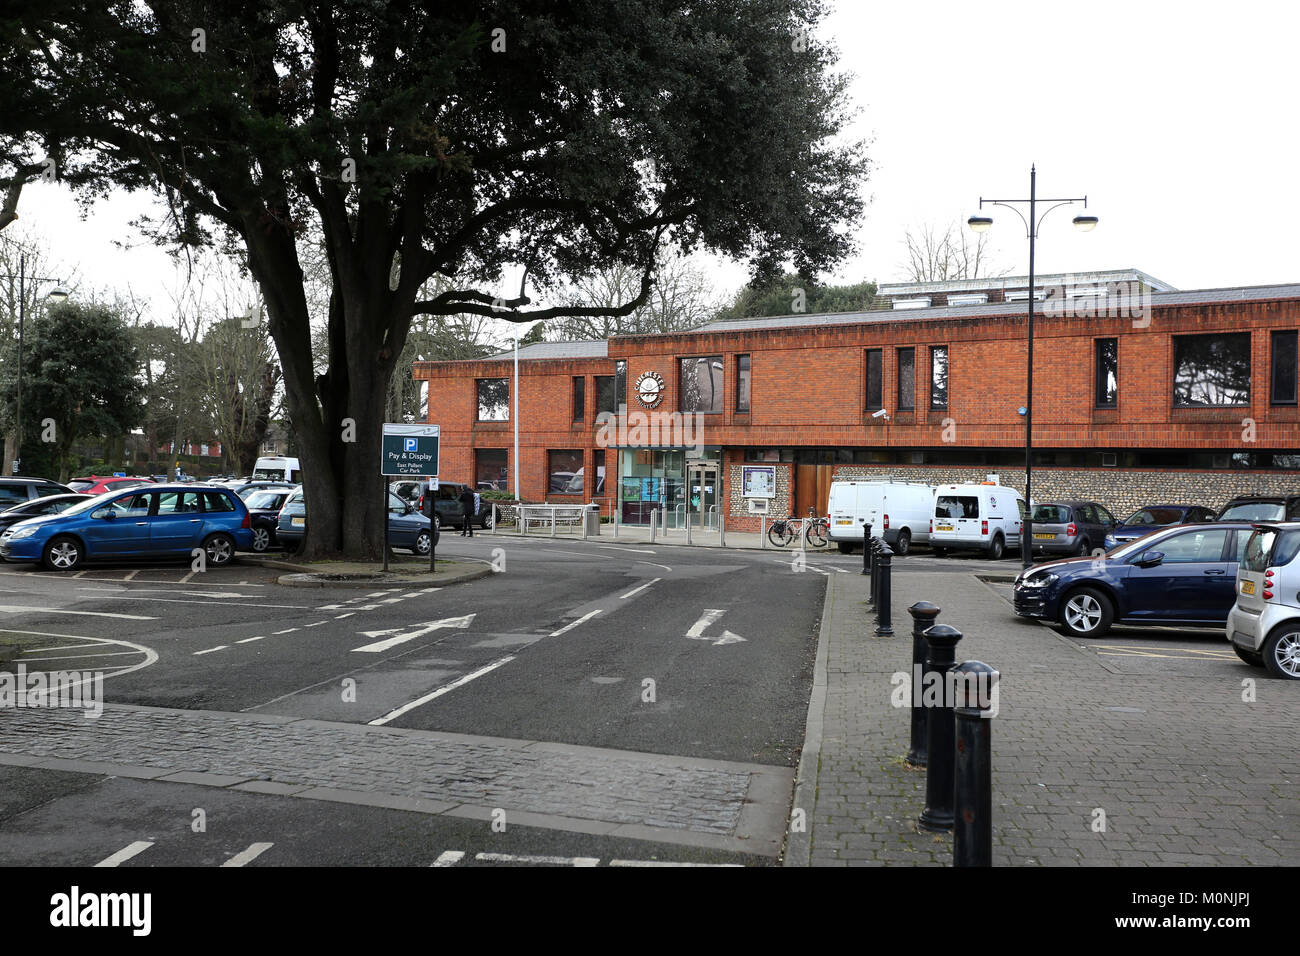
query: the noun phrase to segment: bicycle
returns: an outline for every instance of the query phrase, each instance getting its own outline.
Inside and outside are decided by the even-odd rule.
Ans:
[[[810,509],[809,517],[805,519],[797,519],[792,515],[785,519],[774,522],[768,531],[769,541],[778,548],[785,547],[798,538],[805,536],[808,544],[815,548],[825,547],[828,542],[829,523],[827,519],[813,514],[814,509]]]

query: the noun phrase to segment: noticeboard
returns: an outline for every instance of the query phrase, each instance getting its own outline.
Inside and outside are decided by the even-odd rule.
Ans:
[[[434,478],[438,477],[440,429],[439,425],[416,425],[384,423],[381,450],[381,474],[385,476],[429,476]]]

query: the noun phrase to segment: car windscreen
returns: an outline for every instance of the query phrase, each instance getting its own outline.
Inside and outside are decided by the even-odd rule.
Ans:
[[[251,510],[278,510],[284,500],[286,492],[261,491],[253,494],[245,499],[247,507]]]
[[[283,469],[256,469],[252,476],[254,481],[270,481],[281,480],[285,477]]]
[[[1284,519],[1284,505],[1280,502],[1243,502],[1229,507],[1219,516],[1219,520],[1227,521],[1231,520],[1254,521],[1280,521]]]
[[[1070,521],[1070,508],[1062,505],[1039,505],[1034,508],[1032,519],[1033,523],[1066,523]]]
[[[1241,565],[1243,571],[1262,572],[1271,567],[1288,565],[1295,557],[1300,547],[1300,532],[1294,531],[1280,532],[1274,529],[1258,529],[1250,536]]]
[[[75,492],[84,492],[88,489],[94,486],[95,483],[91,481],[81,480],[76,480],[69,482],[68,486]]]
[[[935,517],[962,518],[979,518],[979,499],[975,496],[940,495],[936,499]]]
[[[1121,524],[1128,527],[1143,526],[1163,526],[1181,523],[1183,519],[1183,513],[1180,509],[1172,508],[1148,508],[1135,513],[1126,518]]]

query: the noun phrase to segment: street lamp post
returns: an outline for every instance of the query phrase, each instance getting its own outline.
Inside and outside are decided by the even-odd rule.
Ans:
[[[1039,217],[1037,213],[1036,180],[1036,167],[1031,164],[1030,191],[1029,199],[980,199],[979,207],[982,211],[985,203],[1004,206],[1017,213],[1025,224],[1029,246],[1026,401],[1023,411],[1025,422],[1025,490],[1026,516],[1022,526],[1021,554],[1023,568],[1029,568],[1032,563],[1032,512],[1030,508],[1032,471],[1032,400],[1035,288],[1035,245],[1038,227],[1047,214],[1060,206],[1081,202],[1087,209],[1087,197],[1064,199],[1044,199],[1043,202],[1053,204]],[[978,233],[986,232],[992,225],[992,217],[973,215],[968,220],[969,228]],[[1098,217],[1089,215],[1078,215],[1072,220],[1076,228],[1084,232],[1090,231],[1098,224]],[[1016,204],[1027,204],[1029,208],[1028,219],[1016,208]]]
[[[10,474],[18,474],[21,466],[21,450],[23,434],[22,400],[23,396],[24,346],[24,334],[26,303],[26,284],[29,279],[38,284],[45,281],[61,283],[57,277],[27,276],[25,267],[26,253],[22,246],[12,240],[4,239],[19,248],[19,271],[17,275],[9,274],[0,274],[0,278],[11,279],[18,278],[19,285],[18,355],[16,369],[16,396],[15,419],[16,448],[12,450],[10,462]],[[57,303],[67,299],[68,293],[57,285],[46,297],[51,301]]]

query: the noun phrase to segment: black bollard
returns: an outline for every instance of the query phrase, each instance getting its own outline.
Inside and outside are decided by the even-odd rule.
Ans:
[[[954,847],[953,863],[955,867],[988,867],[992,865],[991,721],[990,706],[999,676],[996,670],[981,661],[967,661],[954,667],[957,706],[955,710]]]
[[[954,767],[954,722],[952,702],[946,692],[948,671],[954,666],[956,646],[962,637],[962,633],[947,625],[939,624],[927,629],[924,634],[929,647],[926,670],[926,685],[940,687],[939,704],[931,707],[927,719],[927,753],[926,804],[919,818],[919,827],[931,831],[950,831],[953,825]]]
[[[871,550],[870,546],[871,532],[872,525],[868,522],[864,522],[863,531],[863,569],[862,574],[866,575],[870,574],[870,560]]]
[[[881,539],[880,550],[877,560],[877,625],[874,632],[877,637],[892,637],[894,633],[892,626],[891,603],[892,592],[891,575],[891,558],[894,551]]]
[[[924,768],[927,763],[927,709],[918,703],[928,651],[928,645],[923,631],[934,625],[941,609],[929,602],[920,601],[908,608],[914,622],[913,631],[912,677],[913,697],[911,708],[911,739],[910,748],[905,760],[911,767]]]
[[[871,552],[871,571],[869,595],[869,603],[874,606],[878,600],[880,564],[879,560],[880,552],[880,539],[876,536],[872,536],[869,541]]]

